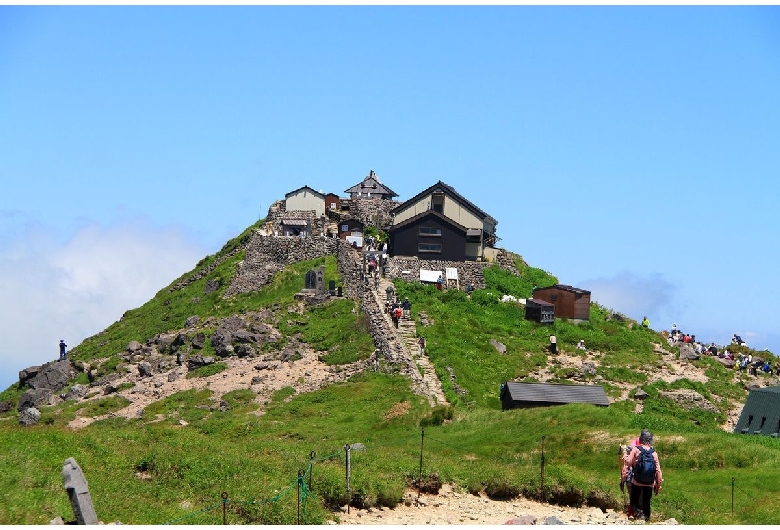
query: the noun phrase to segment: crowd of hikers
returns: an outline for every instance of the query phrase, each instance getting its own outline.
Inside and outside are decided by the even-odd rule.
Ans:
[[[716,357],[734,362],[734,368],[741,372],[746,371],[753,376],[758,375],[759,371],[764,373],[780,375],[780,363],[776,363],[773,368],[770,358],[764,359],[755,357],[750,353],[746,354],[729,351],[729,346],[720,349],[713,343],[707,344],[697,341],[695,335],[681,332],[676,324],[672,324],[672,328],[667,337],[668,343],[672,346],[677,346],[681,344],[690,344],[697,354]],[[748,347],[740,335],[735,333],[731,340],[731,345]]]

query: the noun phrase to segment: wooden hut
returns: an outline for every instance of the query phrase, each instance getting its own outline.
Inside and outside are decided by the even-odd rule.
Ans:
[[[585,321],[589,319],[591,295],[590,291],[585,290],[573,287],[569,285],[557,284],[550,287],[542,288],[535,288],[533,291],[533,299],[541,300],[551,303],[555,306],[555,316],[559,318],[564,318]]]
[[[555,319],[555,306],[551,303],[541,300],[532,298],[526,300],[525,315],[526,320],[531,320],[543,324],[554,323]]]
[[[759,434],[768,435],[776,438],[780,436],[780,385],[766,388],[755,389],[750,391],[733,433],[750,434]]]
[[[543,383],[530,383],[504,382],[501,386],[500,398],[502,402],[502,409],[525,408],[559,405],[573,403],[588,403],[600,406],[609,406],[609,400],[601,386],[595,385],[574,385]]]

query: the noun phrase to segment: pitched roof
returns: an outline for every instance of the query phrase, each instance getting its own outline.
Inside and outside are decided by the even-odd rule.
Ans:
[[[533,292],[548,290],[552,289],[568,291],[572,292],[576,294],[591,294],[590,291],[574,287],[570,285],[561,284],[557,284],[552,286],[541,288],[535,288]]]
[[[573,385],[542,383],[528,383],[506,382],[502,397],[507,391],[512,400],[529,403],[546,404],[589,403],[608,407],[609,401],[603,388],[597,385]]]
[[[734,429],[735,433],[774,435],[780,431],[780,385],[771,387],[756,389],[750,391],[742,411]]]
[[[439,180],[437,183],[424,190],[395,208],[391,211],[391,215],[401,211],[410,205],[415,203],[425,196],[435,191],[440,191],[444,192],[445,196],[449,196],[453,197],[467,209],[473,213],[478,217],[482,219],[488,219],[497,225],[498,223],[494,218],[479,208],[474,204],[459,193],[452,187]]]
[[[359,183],[346,190],[345,193],[367,193],[385,195],[392,197],[396,197],[399,195],[388,187],[381,184],[379,178],[372,169],[369,174]]]
[[[307,185],[292,191],[285,194],[285,198],[288,198],[293,195],[299,192],[304,190],[308,190],[314,194],[324,199],[325,195]]]
[[[400,223],[393,225],[392,229],[394,230],[416,222],[426,217],[435,217],[447,224],[465,233],[467,232],[467,228],[463,226],[442,214],[433,210],[427,210],[416,215]]]

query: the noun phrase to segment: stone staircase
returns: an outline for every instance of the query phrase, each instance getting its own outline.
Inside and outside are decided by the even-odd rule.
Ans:
[[[412,316],[399,319],[399,325],[396,329],[389,314],[384,313],[385,322],[388,328],[395,336],[402,349],[406,362],[420,373],[421,379],[417,385],[427,397],[431,406],[434,406],[447,403],[442,388],[441,382],[436,375],[434,367],[425,353],[420,351],[415,322],[413,318],[414,308],[412,308]],[[380,277],[376,289],[373,289],[375,282],[371,280],[369,283],[380,307],[384,307],[387,299],[386,291],[388,287],[393,285],[391,280]]]

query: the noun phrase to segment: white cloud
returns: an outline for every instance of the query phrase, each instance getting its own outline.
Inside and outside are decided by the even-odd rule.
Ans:
[[[628,272],[623,272],[611,278],[598,278],[580,282],[580,286],[592,292],[592,300],[603,306],[612,309],[636,320],[641,320],[646,315],[650,321],[653,329],[661,329],[668,328],[671,322],[665,323],[674,313],[679,313],[678,291],[675,286],[660,274],[653,274],[644,276]]]
[[[0,389],[4,389],[18,380],[18,370],[56,359],[58,355],[57,344],[61,338],[72,347],[118,320],[125,311],[142,305],[173,280],[193,267],[207,252],[188,237],[182,229],[175,227],[154,227],[141,218],[112,226],[86,224],[80,227],[70,240],[60,243],[41,229],[29,230],[9,248],[0,250],[0,357],[4,369],[0,373]]]

